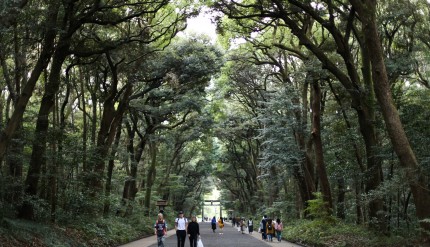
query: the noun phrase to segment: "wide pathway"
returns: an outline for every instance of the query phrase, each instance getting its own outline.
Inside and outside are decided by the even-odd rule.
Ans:
[[[216,230],[216,233],[213,233],[209,222],[199,222],[201,238],[205,247],[220,247],[224,246],[233,247],[267,247],[271,246],[282,247],[298,247],[302,246],[285,241],[278,242],[275,238],[272,242],[265,242],[261,240],[261,235],[257,232],[253,232],[253,234],[242,234],[238,231],[236,227],[232,227],[231,224],[226,224],[223,230],[223,234],[219,234],[219,229]],[[150,237],[146,238],[129,243],[120,247],[157,247],[156,239],[155,235]],[[165,241],[165,247],[177,247],[177,241],[174,229],[167,232],[167,237]],[[189,241],[187,237],[185,244],[185,247],[189,247]]]

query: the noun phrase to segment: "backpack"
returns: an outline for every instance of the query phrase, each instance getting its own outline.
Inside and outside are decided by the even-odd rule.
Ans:
[[[273,227],[272,224],[268,224],[268,228],[266,228],[270,231],[271,231]]]
[[[283,226],[282,223],[278,223],[280,224],[277,224],[277,229],[278,231],[282,231],[283,230]]]

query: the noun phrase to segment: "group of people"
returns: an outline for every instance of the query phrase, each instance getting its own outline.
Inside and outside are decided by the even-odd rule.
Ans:
[[[280,243],[282,236],[283,224],[279,218],[275,220],[268,218],[265,214],[260,222],[260,225],[258,230],[262,235],[262,239],[265,241],[273,241],[274,236]],[[233,217],[232,220],[232,226],[237,226],[239,231],[243,234],[245,233],[245,228],[247,228],[250,235],[251,234],[252,234],[254,230],[254,223],[252,218],[249,218],[246,222],[244,218],[239,218]]]
[[[197,222],[196,216],[191,216],[191,222],[188,222],[188,219],[184,217],[183,211],[180,211],[177,218],[175,220],[175,227],[177,239],[177,247],[184,247],[185,244],[187,234],[190,242],[190,247],[197,247],[197,243],[200,236],[199,225]],[[258,230],[262,235],[263,240],[272,242],[274,237],[281,243],[283,224],[279,218],[274,220],[264,215],[262,219]],[[158,246],[164,247],[164,240],[167,234],[167,224],[163,217],[163,213],[160,212],[154,226],[155,234],[157,237]],[[244,218],[232,218],[233,226],[237,226],[240,232],[244,234],[247,227],[249,234],[252,234],[254,230],[254,223],[252,218],[249,218],[246,222]],[[224,220],[221,216],[217,221],[215,215],[211,221],[211,227],[214,234],[217,228],[217,223],[220,230],[219,234],[223,234]]]
[[[215,216],[214,216],[211,221],[211,227],[213,231],[213,233],[215,233],[217,226],[217,222],[219,227],[220,228],[220,232],[219,234],[223,235],[224,221],[224,220],[221,216],[217,221]]]
[[[273,237],[277,237],[276,238],[280,243],[281,241],[283,227],[283,225],[280,219],[278,218],[275,220],[269,218],[268,219],[266,215],[264,215],[260,223],[259,231],[262,235],[262,239],[265,241],[273,241]]]
[[[196,216],[191,216],[191,222],[188,222],[188,219],[184,217],[183,211],[180,211],[177,218],[175,220],[175,228],[177,239],[177,247],[184,247],[185,245],[186,236],[188,236],[190,243],[190,247],[197,247],[198,238],[200,237],[199,225],[197,222]],[[157,242],[159,247],[164,247],[164,241],[167,234],[167,224],[164,218],[162,213],[160,212],[154,226],[155,234],[157,238]]]

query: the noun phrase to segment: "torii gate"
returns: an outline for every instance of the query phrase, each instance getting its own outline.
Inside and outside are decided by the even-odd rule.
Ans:
[[[219,200],[204,200],[202,207],[202,223],[204,220],[204,207],[207,206],[218,206],[220,207],[219,211],[220,209],[220,218],[222,218],[222,208],[221,201]],[[210,203],[211,204],[206,204],[206,203]]]

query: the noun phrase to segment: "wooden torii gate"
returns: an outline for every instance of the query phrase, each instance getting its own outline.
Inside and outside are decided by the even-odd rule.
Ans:
[[[222,208],[221,201],[219,200],[204,200],[202,207],[202,223],[204,220],[204,207],[207,206],[219,206],[220,213],[220,217],[222,217]]]

